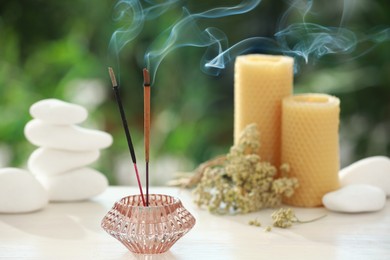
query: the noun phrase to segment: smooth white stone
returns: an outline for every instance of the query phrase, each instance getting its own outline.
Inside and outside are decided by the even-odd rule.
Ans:
[[[32,174],[25,170],[16,168],[4,168],[0,170],[0,213],[23,213],[36,211],[45,207],[48,202],[48,193],[41,184]]]
[[[369,157],[358,161],[342,169],[339,173],[341,186],[344,186],[352,184],[369,184],[383,189],[387,196],[390,196],[390,158],[383,156],[376,156],[372,157]]]
[[[34,174],[39,175],[44,174],[49,175],[53,175],[76,169],[82,167],[86,166],[94,162],[99,158],[100,152],[99,150],[85,151],[70,151],[48,148],[44,148],[42,147],[35,150],[30,156],[28,162],[28,167],[30,171]]]
[[[349,213],[369,212],[381,210],[385,206],[386,200],[386,195],[383,190],[375,186],[364,184],[353,184],[341,188],[338,190],[328,193],[324,195],[322,200],[325,207],[331,211],[335,211]]]
[[[88,117],[88,111],[82,106],[66,102],[56,99],[44,99],[33,104],[30,108],[30,113],[34,118],[42,120],[48,123],[65,125],[81,123]]]
[[[88,168],[81,168],[76,170],[70,171],[62,174],[50,176],[44,175],[37,176],[38,179],[48,191],[50,201],[74,201],[85,200],[95,196],[105,191],[108,186],[108,181],[106,177],[102,174],[94,169]]]
[[[86,151],[103,149],[111,145],[113,140],[111,135],[105,132],[97,130],[87,129],[78,126],[70,125],[55,125],[49,124],[37,119],[33,119],[27,123],[24,130],[25,136],[29,142],[38,146],[59,149],[74,151]]]

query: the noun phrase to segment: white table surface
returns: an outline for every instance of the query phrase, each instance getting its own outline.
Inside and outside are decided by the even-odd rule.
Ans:
[[[271,209],[240,216],[216,216],[198,208],[194,205],[189,191],[172,188],[151,188],[151,193],[160,193],[178,196],[186,207],[195,217],[197,222],[194,228],[182,238],[166,253],[158,255],[136,255],[131,253],[120,243],[101,229],[100,224],[102,218],[117,200],[131,194],[137,194],[136,187],[110,187],[106,192],[89,201],[74,203],[51,203],[44,210],[27,214],[0,214],[0,259],[195,259],[199,260],[212,259],[372,259],[390,259],[390,200],[388,199],[385,209],[375,213],[355,214],[345,214],[329,212],[322,208],[295,208],[296,215],[303,220],[327,214],[327,217],[313,223],[297,224],[288,229],[273,228],[271,232],[264,232],[264,227],[271,224]],[[248,226],[248,221],[257,217],[263,223],[263,227]]]

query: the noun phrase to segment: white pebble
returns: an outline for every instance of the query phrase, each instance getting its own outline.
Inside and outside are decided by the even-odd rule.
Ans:
[[[383,190],[377,187],[371,185],[363,184],[354,184],[343,187],[338,190],[328,193],[324,195],[322,200],[325,207],[330,210],[340,212],[350,213],[369,212],[381,210],[385,206],[386,200],[386,195]]]
[[[82,168],[76,170],[70,171],[62,174],[50,176],[44,175],[36,176],[39,180],[48,191],[50,201],[76,201],[85,200],[95,196],[105,191],[108,186],[108,181],[106,177],[102,174],[94,169],[88,168]]]
[[[390,158],[383,156],[375,156],[373,157],[369,157],[358,161],[345,168],[342,169],[339,173],[341,185],[344,186],[352,184],[369,184],[383,189],[387,196],[390,196]]]
[[[30,108],[30,113],[34,118],[42,120],[48,123],[55,124],[67,125],[80,123],[84,121],[88,116],[88,111],[82,106],[66,102],[56,99],[45,99],[37,102],[33,104]]]
[[[82,167],[86,166],[94,162],[99,158],[100,152],[99,150],[85,151],[73,151],[61,150],[49,148],[42,148],[42,147],[35,150],[30,156],[28,160],[28,167],[30,171],[34,174],[40,175],[42,174],[49,175],[53,175],[76,169]]]
[[[23,213],[36,211],[45,207],[48,202],[48,196],[47,192],[38,180],[29,172],[18,168],[4,168],[0,170],[0,213]]]
[[[44,147],[74,151],[82,151],[97,150],[105,148],[111,145],[113,140],[111,135],[105,132],[96,130],[82,128],[82,127],[71,125],[55,125],[44,123],[42,120],[34,119],[27,123],[24,130],[25,136],[29,142],[35,145]]]

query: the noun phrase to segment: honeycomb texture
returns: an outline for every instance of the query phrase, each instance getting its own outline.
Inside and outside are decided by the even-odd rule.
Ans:
[[[237,57],[235,64],[234,125],[234,142],[237,144],[240,133],[248,124],[256,123],[260,132],[260,141],[261,146],[259,154],[262,159],[270,162],[275,165],[280,165],[281,129],[281,103],[283,98],[292,94],[293,74],[293,59],[289,57],[254,54]]]
[[[303,94],[285,98],[283,101],[282,112],[282,161],[290,164],[291,170],[291,177],[296,177],[299,181],[299,186],[291,198],[285,198],[284,202],[293,206],[308,207],[322,206],[322,196],[331,191],[339,188],[339,180],[338,176],[339,166],[339,150],[338,135],[340,104],[339,98],[323,94]]]

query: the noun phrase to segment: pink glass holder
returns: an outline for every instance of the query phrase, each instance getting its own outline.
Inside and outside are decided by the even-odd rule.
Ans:
[[[105,231],[125,245],[131,252],[141,254],[156,254],[163,253],[169,250],[173,244],[190,230],[195,224],[196,220],[183,206],[179,199],[168,195],[149,194],[149,207],[143,206],[140,194],[126,197],[115,203],[113,207],[106,215],[103,219],[101,225]]]

